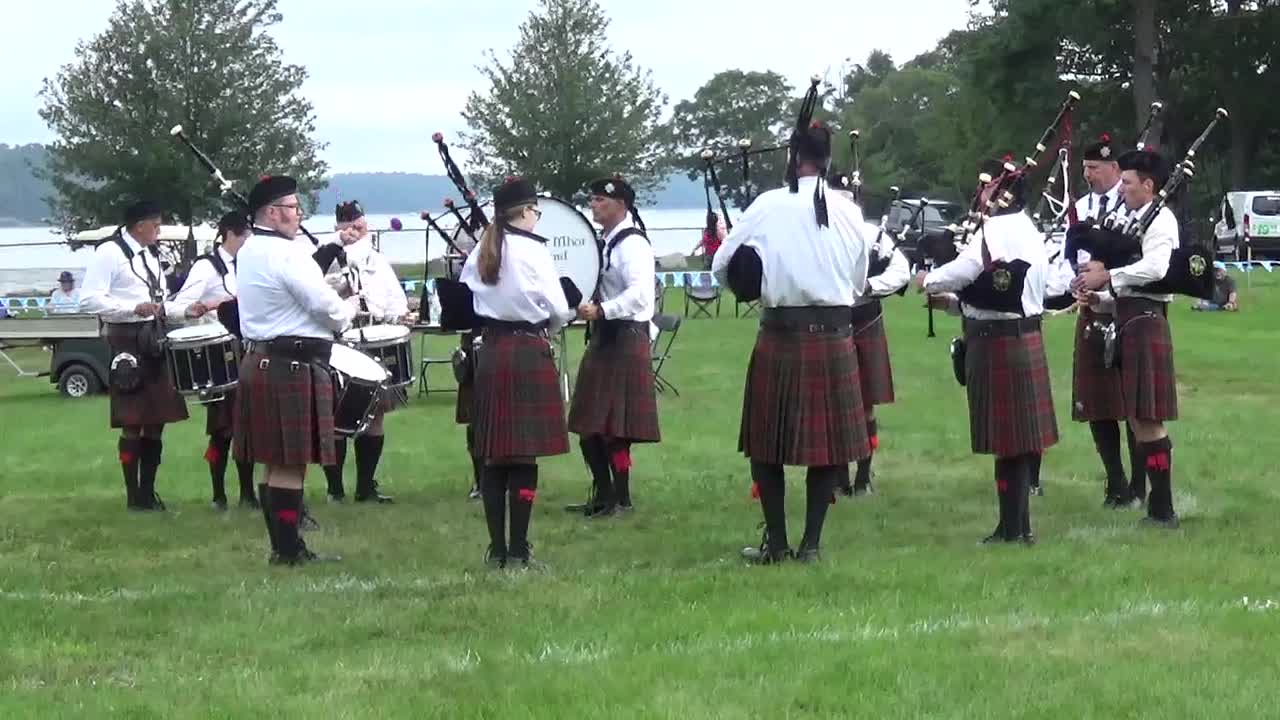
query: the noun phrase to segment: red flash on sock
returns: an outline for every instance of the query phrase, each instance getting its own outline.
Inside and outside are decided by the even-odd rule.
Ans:
[[[1005,480],[999,478],[996,482],[998,492],[1002,493],[1006,493],[1009,488],[1009,483]]]
[[[760,497],[760,492],[759,483],[753,482],[751,486],[750,493],[750,497],[754,500],[758,500]]]
[[[873,452],[879,449],[879,440],[877,434],[872,434],[869,438],[870,447]]]
[[[127,451],[123,451],[119,453],[119,460],[122,465],[127,465],[134,462],[137,459],[135,454]]]
[[[613,451],[611,458],[611,463],[614,470],[620,472],[625,472],[630,470],[632,466],[631,456],[628,448],[624,448]]]
[[[835,493],[832,493],[829,498],[829,504],[834,505],[837,503],[837,498]]]
[[[297,525],[299,521],[299,512],[295,510],[284,509],[276,512],[276,516],[279,521],[289,525]]]
[[[533,503],[536,497],[536,490],[529,488],[520,488],[518,494],[520,501],[528,503]]]
[[[1148,470],[1157,471],[1168,471],[1170,468],[1170,457],[1168,453],[1161,452],[1147,456],[1146,466]]]
[[[220,459],[220,453],[217,447],[210,445],[207,449],[204,458],[211,465],[218,463]]]

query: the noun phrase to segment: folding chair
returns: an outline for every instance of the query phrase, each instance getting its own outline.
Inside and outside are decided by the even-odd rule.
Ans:
[[[690,304],[693,303],[695,320],[700,315],[712,319],[710,308],[714,302],[715,318],[720,315],[720,301],[721,291],[719,287],[711,285],[711,277],[709,273],[699,273],[699,283],[695,286],[691,281],[690,274],[686,273],[683,277],[683,283],[685,298],[684,316],[689,318]]]
[[[655,275],[655,313],[663,313],[665,302],[665,291],[666,287],[660,275]]]
[[[759,299],[752,301],[746,301],[735,298],[735,318],[740,317],[744,318],[751,317],[754,313],[757,317],[759,314]]]
[[[660,373],[666,362],[671,356],[671,349],[682,323],[682,319],[679,315],[665,314],[656,314],[652,321],[658,330],[651,343],[651,355],[656,389],[660,392],[670,391],[679,398],[679,391]],[[665,348],[660,348],[661,342],[665,334],[666,342]]]

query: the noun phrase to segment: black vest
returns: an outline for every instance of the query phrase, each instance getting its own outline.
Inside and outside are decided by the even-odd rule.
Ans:
[[[957,294],[963,303],[980,309],[1026,315],[1022,302],[1022,296],[1030,264],[1023,260],[1019,259],[1011,261],[995,261],[972,282]]]

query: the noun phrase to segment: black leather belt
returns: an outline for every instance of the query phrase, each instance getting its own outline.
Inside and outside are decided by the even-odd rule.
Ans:
[[[509,321],[483,317],[478,317],[484,331],[499,334],[532,334],[536,335],[545,333],[550,325],[548,321],[533,323],[525,321]]]
[[[1128,296],[1117,297],[1115,313],[1117,317],[1122,315],[1129,316],[1147,313],[1158,315],[1162,317],[1167,317],[1168,303],[1154,300],[1149,298]]]
[[[852,323],[851,306],[810,306],[808,307],[781,307],[765,308],[761,316],[761,328],[773,331],[813,333],[833,333],[850,330]]]
[[[248,351],[278,358],[294,361],[327,365],[331,355],[333,342],[324,339],[285,336],[262,341],[247,341]]]
[[[964,326],[966,335],[970,337],[1014,337],[1041,332],[1041,316],[1024,318],[991,320],[983,320],[965,319]]]
[[[854,306],[852,310],[851,317],[852,324],[857,328],[867,325],[873,322],[882,315],[883,311],[880,300],[874,300],[864,304]]]

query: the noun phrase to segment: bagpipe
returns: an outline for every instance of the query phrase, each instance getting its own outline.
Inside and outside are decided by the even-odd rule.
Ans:
[[[1174,195],[1195,177],[1195,158],[1200,148],[1221,120],[1230,117],[1227,110],[1219,107],[1209,124],[1190,146],[1182,160],[1176,164],[1153,200],[1140,215],[1134,215],[1114,225],[1091,225],[1069,237],[1068,248],[1082,250],[1109,269],[1127,266],[1141,259],[1143,238]],[[1158,294],[1180,294],[1203,299],[1211,299],[1214,287],[1213,266],[1215,256],[1212,249],[1200,244],[1180,245],[1173,250],[1165,277],[1137,289],[1143,292]]]

